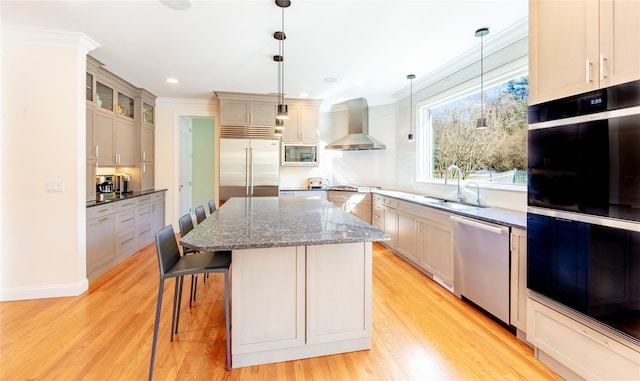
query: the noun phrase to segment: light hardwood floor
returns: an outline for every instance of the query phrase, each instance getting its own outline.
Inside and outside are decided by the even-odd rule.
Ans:
[[[224,306],[222,292],[222,276],[213,273],[205,285],[200,280],[196,303],[191,310],[184,299],[179,332],[173,344],[169,340],[170,312],[173,293],[173,280],[166,283],[154,374],[154,380],[502,380],[553,380],[561,378],[534,358],[531,349],[511,334],[379,245],[374,243],[373,274],[373,327],[371,350],[289,362],[225,370]],[[157,262],[154,245],[150,245],[91,284],[88,292],[76,297],[7,302],[0,303],[0,380],[143,380],[147,378],[158,282]]]

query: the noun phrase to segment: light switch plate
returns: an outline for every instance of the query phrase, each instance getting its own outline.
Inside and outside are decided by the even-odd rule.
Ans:
[[[64,192],[64,182],[62,181],[50,181],[45,183],[45,192],[48,193],[60,193]]]

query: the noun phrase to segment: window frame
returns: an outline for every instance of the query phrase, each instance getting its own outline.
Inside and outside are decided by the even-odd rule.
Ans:
[[[433,178],[433,143],[431,127],[431,116],[430,109],[434,108],[479,92],[480,74],[462,83],[456,84],[432,97],[416,103],[415,113],[417,117],[416,136],[416,182],[423,184],[444,184],[444,179]],[[503,70],[497,68],[489,79],[485,79],[484,88],[490,88],[513,79],[528,75],[528,65],[523,65],[509,70]],[[527,192],[527,184],[497,183],[466,179],[461,181],[462,185],[474,181],[481,184],[483,188],[521,192]]]

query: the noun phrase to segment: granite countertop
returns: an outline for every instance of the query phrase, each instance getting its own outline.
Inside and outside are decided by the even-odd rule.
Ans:
[[[184,247],[207,251],[313,245],[382,241],[391,239],[388,235],[325,200],[289,197],[257,197],[255,198],[232,198],[180,240]]]
[[[455,209],[441,205],[431,203],[427,202],[425,196],[405,192],[389,190],[375,190],[373,193],[395,198],[420,205],[426,206],[456,214],[461,216],[465,216],[484,221],[522,229],[526,229],[526,212],[494,207],[473,207],[462,209]]]
[[[149,190],[141,192],[134,192],[123,195],[116,194],[112,197],[105,199],[100,199],[98,194],[96,197],[96,200],[91,200],[86,202],[86,207],[91,207],[105,204],[119,201],[127,199],[139,197],[154,193],[166,191],[168,189],[158,189],[156,190]]]

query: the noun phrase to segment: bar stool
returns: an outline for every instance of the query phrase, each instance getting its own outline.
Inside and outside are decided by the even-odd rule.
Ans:
[[[176,319],[179,314],[180,306],[177,302],[179,293],[181,294],[182,290],[183,276],[188,275],[215,273],[223,273],[225,285],[225,320],[226,342],[226,369],[231,370],[230,339],[229,283],[229,270],[231,263],[231,251],[209,252],[202,252],[191,255],[181,256],[172,225],[167,225],[155,235],[156,246],[160,278],[159,285],[155,319],[148,381],[152,380],[158,331],[165,280],[171,278],[176,278],[174,297],[171,333],[171,341],[173,341],[174,331],[174,323],[177,327]]]

